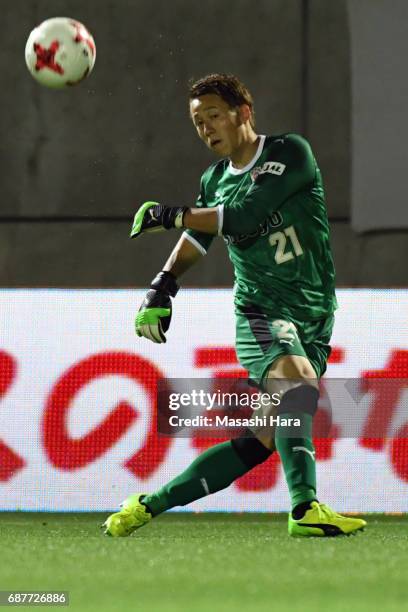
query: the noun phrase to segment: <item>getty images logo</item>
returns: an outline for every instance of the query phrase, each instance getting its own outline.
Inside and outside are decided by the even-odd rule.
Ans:
[[[272,161],[264,162],[263,166],[256,167],[251,171],[251,177],[254,182],[259,175],[268,173],[280,176],[282,175],[286,168],[286,165],[280,162]]]

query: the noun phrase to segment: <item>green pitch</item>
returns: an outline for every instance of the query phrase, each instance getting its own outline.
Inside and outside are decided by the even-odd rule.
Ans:
[[[286,516],[253,514],[230,515],[222,514],[193,514],[163,515],[129,538],[115,539],[102,536],[97,528],[107,514],[49,514],[1,513],[0,590],[69,590],[70,608],[47,607],[48,610],[96,611],[203,612],[236,611],[318,612],[322,610],[356,612],[378,610],[385,612],[407,609],[406,564],[408,545],[408,517],[371,516],[366,531],[355,536],[332,539],[290,539],[286,532]]]

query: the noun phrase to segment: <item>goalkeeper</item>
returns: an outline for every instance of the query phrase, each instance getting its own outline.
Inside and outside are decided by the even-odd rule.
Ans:
[[[121,511],[109,516],[105,523],[105,533],[112,536],[127,536],[159,514],[175,506],[181,506],[227,487],[235,480],[267,459],[275,451],[279,452],[291,498],[292,506],[288,521],[288,533],[293,536],[336,536],[362,530],[366,523],[362,519],[344,517],[317,500],[315,454],[312,439],[312,423],[318,400],[317,381],[325,372],[336,306],[334,269],[329,242],[329,231],[321,175],[309,144],[299,135],[262,136],[256,133],[252,97],[246,87],[233,75],[213,74],[194,82],[189,93],[190,116],[200,138],[221,160],[210,166],[202,175],[200,195],[194,208],[164,206],[153,202],[146,202],[135,215],[131,236],[135,237],[143,233],[186,228],[162,270],[153,281],[136,319],[136,333],[156,343],[164,343],[171,316],[171,300],[178,292],[178,278],[207,252],[214,237],[221,234],[227,244],[235,275],[236,348],[239,362],[266,391],[273,392],[277,380],[285,382],[285,392],[281,398],[279,413],[284,418],[300,417],[303,427],[298,436],[288,436],[277,427],[275,431],[247,431],[244,436],[213,446],[197,457],[187,469],[156,492],[146,495],[131,495],[122,505]]]

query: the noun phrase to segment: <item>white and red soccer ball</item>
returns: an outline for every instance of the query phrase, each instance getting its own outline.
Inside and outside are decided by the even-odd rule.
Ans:
[[[31,32],[26,44],[25,53],[26,64],[32,76],[41,84],[47,87],[59,89],[76,85],[88,76],[92,70],[95,62],[96,50],[94,39],[84,25],[76,20],[64,17],[55,17],[43,22]]]

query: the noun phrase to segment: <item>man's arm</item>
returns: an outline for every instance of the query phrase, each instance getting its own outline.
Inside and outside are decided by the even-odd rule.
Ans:
[[[297,193],[310,187],[316,176],[316,163],[309,144],[300,136],[292,134],[282,140],[281,149],[270,153],[271,158],[266,161],[246,194],[245,198],[219,208],[223,208],[222,233],[228,235],[249,234],[255,231],[273,211],[279,210],[286,200]]]
[[[247,234],[256,230],[259,226],[273,211],[278,210],[286,200],[312,183],[316,172],[316,164],[309,145],[304,139],[296,134],[282,140],[282,151],[273,153],[273,159],[266,162],[243,200],[210,208],[167,207],[153,202],[146,202],[136,213],[131,235],[134,237],[146,232],[153,232],[176,228],[186,228],[212,235],[220,234],[229,235]]]
[[[135,215],[130,235],[131,239],[137,237],[144,233],[155,233],[174,228],[179,229],[189,229],[198,231],[207,234],[214,234],[221,233],[222,225],[222,219],[218,211],[219,206],[211,209],[180,207],[168,207],[152,201],[147,201],[138,210]]]
[[[163,269],[153,280],[136,317],[135,324],[136,335],[147,338],[156,343],[166,343],[166,333],[170,325],[172,310],[172,303],[171,298],[176,296],[179,289],[177,279],[197,262],[204,254],[184,236],[182,236],[169,257]]]
[[[221,233],[222,227],[222,216],[220,215],[221,207],[210,208],[203,209],[197,208],[189,208],[184,215],[183,222],[183,226],[188,229],[199,231],[203,233],[215,235]]]
[[[166,262],[163,268],[163,271],[169,272],[174,275],[175,278],[178,278],[192,267],[204,255],[183,235],[182,235]]]

